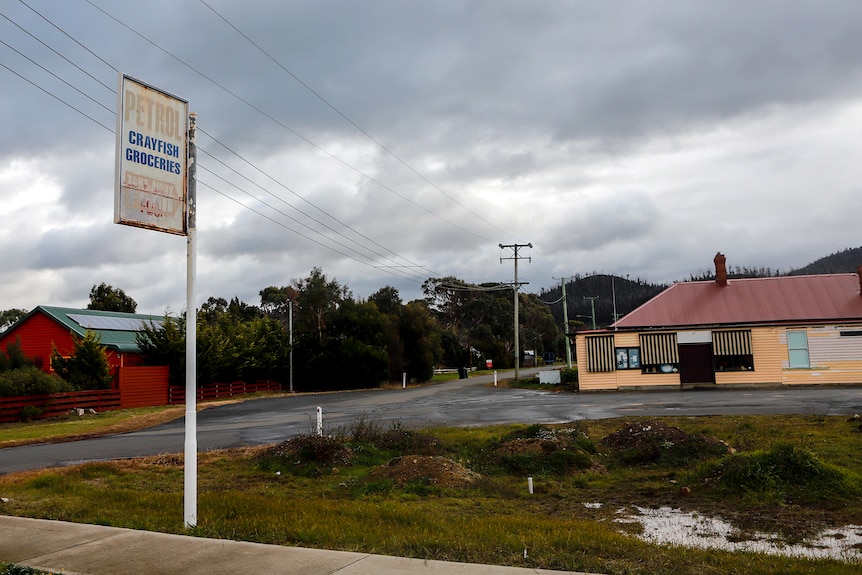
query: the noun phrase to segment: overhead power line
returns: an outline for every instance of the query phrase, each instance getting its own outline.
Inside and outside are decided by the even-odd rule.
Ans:
[[[347,236],[316,218],[310,218],[316,223],[326,228],[362,249],[374,254],[382,260],[377,262],[371,257],[359,251],[353,251],[361,258],[365,258],[372,261],[372,267],[399,277],[416,281],[422,281],[425,277],[410,270],[424,270],[432,275],[440,275],[400,255],[344,223],[301,196],[274,178],[218,140],[210,136],[218,144],[241,159],[247,164],[260,173],[266,176],[281,187],[294,195],[358,237],[378,247],[404,262],[395,260],[384,253]],[[2,66],[23,80],[29,83],[75,111],[114,134],[113,129],[97,120],[77,107],[52,93],[47,89],[41,86],[5,65]],[[80,89],[51,72],[7,43],[3,42],[6,46],[76,91],[97,104],[114,115],[115,111],[96,100]],[[98,59],[111,69],[118,73],[117,68],[113,66],[79,41],[64,31],[58,26],[24,2],[20,0],[22,4],[35,13],[41,18]],[[114,90],[68,58],[58,53],[68,63],[114,93]],[[266,193],[307,217],[311,216],[287,202],[282,198],[266,189],[265,187],[254,184]],[[14,25],[52,51],[57,52],[43,41],[4,15],[2,15]],[[214,160],[232,171],[249,182],[254,183],[253,181],[214,156],[205,152]],[[313,234],[320,234],[328,241],[337,241],[304,224]],[[325,247],[329,247],[309,236],[298,234]],[[239,202],[235,202],[260,215],[260,213]],[[279,211],[282,216],[298,221],[283,212]],[[295,233],[299,232],[286,226],[281,226]],[[352,257],[348,254],[341,254],[347,257]],[[227,196],[222,191],[218,193]],[[261,201],[258,197],[255,201]],[[181,60],[176,59],[184,64]],[[354,257],[350,259],[358,259]]]
[[[228,195],[216,188],[199,179],[198,184],[208,188],[220,195],[250,211],[295,234],[319,245],[324,248],[344,257],[355,261],[366,266],[389,273],[394,276],[404,279],[413,279],[400,276],[392,271],[380,266],[377,266],[370,262],[360,260],[349,254],[332,247],[324,244],[308,235],[294,229],[256,209]]]
[[[2,44],[56,79],[110,113],[115,113],[112,109],[97,100],[91,96],[45,67],[15,48],[0,38],[0,44]]]
[[[406,262],[406,266],[391,259],[384,254],[374,251],[378,255],[392,261],[394,265],[423,269],[432,275],[440,275],[396,253],[332,215],[308,200],[237,152],[199,127],[198,131],[203,133],[226,150],[238,158],[254,170],[267,178],[303,202],[307,204],[341,226],[374,245]],[[346,235],[342,234],[326,224],[287,202],[283,199],[255,183],[255,185],[285,204],[324,227],[348,239]],[[250,182],[254,183],[248,178],[208,153],[212,158],[227,168]],[[359,245],[355,240],[349,240]]]
[[[370,175],[364,172],[285,124],[267,112],[217,81],[161,46],[94,3],[90,0],[83,0],[94,8],[146,42],[197,74],[261,115],[289,132],[298,138],[364,178],[441,221],[481,240],[490,241],[472,230],[451,221],[402,194]]]
[[[374,258],[362,253],[340,241],[327,236],[318,231],[296,218],[277,208],[271,204],[247,191],[222,177],[201,165],[199,168],[215,177],[253,199],[269,208],[285,218],[304,228],[308,229],[311,233],[319,235],[327,240],[356,255],[352,256],[345,252],[333,249],[333,251],[362,263],[374,262]],[[294,228],[280,224],[291,231],[324,247],[331,248],[322,242],[314,239],[308,235],[300,232]],[[418,280],[422,278],[416,276],[400,275],[405,279],[411,279]],[[371,266],[380,269],[387,266]],[[247,204],[239,203],[242,205],[251,209]],[[255,209],[255,213],[259,213]]]
[[[277,66],[291,77],[310,93],[358,131],[379,148],[435,190],[493,229],[508,236],[509,233],[485,219],[482,215],[470,209],[456,198],[438,186],[423,174],[409,164],[398,155],[359,125],[312,87],[284,65],[261,46],[210,5],[206,0],[199,1],[227,25],[264,55]]]
[[[29,36],[77,69],[113,93],[115,89],[109,86],[76,64],[64,55],[24,28],[4,14],[0,13],[1,16]]]
[[[199,182],[206,187],[231,200],[243,207],[318,245],[362,264],[400,278],[418,282],[422,279],[421,276],[405,274],[398,266],[393,270],[393,266],[379,265],[371,258],[355,251],[360,257],[353,256],[348,253],[338,250],[310,236],[292,228],[233,198],[227,194],[208,184]],[[0,66],[14,74],[23,80],[69,108],[102,127],[114,135],[115,129],[107,126],[54,93],[0,62]],[[198,166],[202,170],[213,173],[203,166]],[[280,211],[278,212],[283,216],[290,217]],[[257,201],[262,201],[249,194],[253,198]],[[294,218],[289,218],[295,221],[299,221]],[[365,260],[359,258],[365,256]],[[330,242],[334,240],[327,238]]]
[[[348,251],[356,253],[358,258],[377,259],[372,267],[383,271],[400,270],[397,276],[422,281],[415,271],[423,270],[433,277],[442,275],[402,256],[314,204],[210,134],[201,130],[207,136],[252,169],[263,175],[280,188],[321,213],[325,218],[315,217],[287,201],[279,194],[274,193],[269,186],[261,186],[214,154],[204,151],[212,160],[240,177],[329,232],[343,238],[343,242],[333,239],[328,233],[303,224],[312,236],[306,238],[320,245],[326,241],[336,241]],[[421,205],[359,169],[309,139],[181,58],[175,55],[97,5],[91,0],[83,0],[89,5],[127,30],[283,129],[373,183],[443,222],[479,239],[486,239],[471,229],[464,227]],[[504,232],[459,202],[420,173],[340,110],[216,10],[205,0],[201,0],[202,4],[316,98],[332,110],[382,150],[450,200],[475,216],[475,221],[481,221],[498,230]],[[116,67],[31,6],[24,0],[18,1],[52,27],[116,73],[120,72]],[[20,25],[4,15],[6,19],[22,31],[62,58],[72,66],[113,93],[114,89],[56,50]],[[75,111],[113,133],[113,129],[93,117],[71,103],[60,98],[23,75],[4,65],[8,70]],[[48,73],[113,114],[113,110],[53,73]],[[236,203],[260,215],[260,213],[231,198]],[[278,209],[279,217],[293,218]],[[45,68],[29,58],[27,59],[47,72]],[[319,235],[326,239],[320,241],[311,238]],[[10,48],[26,58],[23,54],[4,42]],[[297,232],[289,227],[281,225],[290,231]],[[264,203],[270,210],[274,207]]]
[[[120,72],[100,56],[88,48],[64,30],[28,4],[23,0],[18,1],[30,10],[51,26],[99,60],[104,64],[116,72]]]
[[[4,68],[21,79],[30,84],[44,93],[83,116],[112,133],[116,133],[114,129],[107,126],[83,111],[44,88],[1,62],[0,63],[0,67]]]

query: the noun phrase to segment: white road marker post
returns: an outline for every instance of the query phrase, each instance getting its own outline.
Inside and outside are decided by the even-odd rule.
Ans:
[[[316,409],[317,415],[317,435],[322,437],[323,433],[323,424],[322,409],[319,405]]]

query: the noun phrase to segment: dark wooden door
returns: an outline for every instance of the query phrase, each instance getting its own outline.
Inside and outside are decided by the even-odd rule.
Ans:
[[[679,345],[680,372],[680,380],[681,384],[715,384],[715,378],[712,345],[710,342],[705,344],[685,344]]]

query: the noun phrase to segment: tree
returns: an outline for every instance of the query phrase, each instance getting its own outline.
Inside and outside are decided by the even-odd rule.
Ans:
[[[441,343],[441,331],[426,306],[419,302],[411,302],[404,306],[401,311],[399,325],[399,332],[403,345],[403,350],[406,371],[411,378],[417,381],[426,381],[432,379],[434,372],[434,366],[443,358],[443,351]]]
[[[440,330],[441,339],[442,355],[441,361],[444,366],[465,366],[469,364],[470,360],[469,351],[461,342],[456,334],[449,330]]]
[[[465,312],[464,307],[471,296],[470,286],[463,281],[452,276],[448,276],[439,279],[431,278],[423,282],[422,289],[429,308],[444,328],[449,329],[458,334],[462,326]]]
[[[198,311],[198,322],[211,323],[221,320],[225,315],[237,322],[244,322],[259,318],[263,316],[262,310],[256,306],[248,304],[242,301],[235,295],[229,302],[223,298],[210,297],[201,307]]]
[[[385,337],[386,316],[380,313],[376,306],[371,302],[359,303],[352,299],[342,299],[339,305],[328,314],[321,337],[313,330],[296,341],[296,351],[293,357],[302,359],[296,364],[297,378],[301,387],[307,389],[347,389],[377,387],[388,378],[388,360]]]
[[[341,340],[329,340],[324,357],[336,358],[332,363],[328,362],[322,366],[326,371],[320,370],[320,377],[316,381],[315,386],[321,389],[361,389],[377,387],[386,379],[388,371],[388,362],[385,350],[379,348],[361,341],[353,337],[348,337]]]
[[[521,332],[521,340],[525,348],[534,349],[539,356],[546,352],[556,352],[558,348],[560,330],[554,318],[548,305],[542,302],[536,294],[521,294],[520,299],[519,321]]]
[[[227,313],[238,322],[242,322],[254,320],[262,317],[261,309],[256,306],[248,304],[238,299],[238,297],[234,296],[229,303],[227,309]]]
[[[353,297],[346,286],[342,286],[335,280],[328,280],[320,268],[314,267],[308,278],[294,281],[294,288],[298,293],[296,316],[298,331],[314,332],[321,343],[322,343],[329,318],[342,302]]]
[[[28,313],[27,310],[21,309],[11,309],[0,311],[0,333],[1,333],[11,326]]]
[[[289,348],[287,338],[279,322],[270,318],[257,317],[243,321],[227,313],[215,322],[198,324],[198,379],[200,384],[235,381],[279,380],[286,373]]]
[[[0,371],[20,369],[21,368],[35,365],[32,359],[25,356],[22,350],[20,337],[16,337],[15,341],[8,344],[5,352],[0,348]]]
[[[25,356],[21,348],[20,338],[16,338],[15,342],[9,343],[5,352],[0,348],[0,396],[38,395],[69,391],[74,391],[73,387],[67,382],[56,375],[46,373],[36,365],[33,360]]]
[[[110,311],[132,313],[136,311],[137,304],[135,300],[125,294],[123,290],[103,283],[98,286],[93,286],[89,294],[90,302],[86,309],[95,310]]]
[[[261,303],[261,309],[266,316],[279,321],[282,325],[287,326],[289,322],[289,311],[291,303],[296,301],[299,295],[297,289],[291,286],[287,286],[279,287],[271,286],[260,291]]]
[[[381,313],[376,304],[370,301],[357,303],[348,288],[334,279],[329,280],[320,268],[313,268],[308,278],[292,281],[292,292],[286,289],[282,294],[294,300],[294,364],[297,386],[301,389],[343,389],[379,386],[389,375],[388,343],[392,334],[386,314]],[[277,291],[267,291],[261,297],[278,296]]]
[[[207,323],[213,322],[223,315],[227,312],[228,302],[223,298],[216,298],[211,296],[207,300],[201,307],[198,313],[198,317],[199,321]]]
[[[478,360],[490,359],[501,367],[510,367],[514,362],[513,339],[513,307],[511,287],[494,284],[471,285],[452,277],[438,279],[429,279],[423,285],[427,303],[438,322],[456,336],[464,351],[456,355],[463,358],[460,366],[473,361],[477,354],[471,350],[478,350]],[[451,358],[453,354],[452,341],[447,337],[445,342],[446,356]]]
[[[174,317],[166,314],[160,324],[150,323],[145,322],[141,329],[136,335],[136,341],[146,364],[151,365],[167,365],[169,369],[169,381],[171,385],[180,386],[185,385],[185,366],[186,362],[185,337],[185,317]]]
[[[77,390],[110,389],[113,379],[104,348],[100,343],[100,339],[94,332],[87,330],[83,338],[78,338],[73,335],[74,343],[74,349],[70,357],[64,357],[54,348],[51,359],[51,366],[58,375],[72,385]]]
[[[382,313],[390,315],[396,315],[400,313],[403,305],[399,292],[396,288],[389,286],[384,286],[369,297],[369,302],[373,302]]]

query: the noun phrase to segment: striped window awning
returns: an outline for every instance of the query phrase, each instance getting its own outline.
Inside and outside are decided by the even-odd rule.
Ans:
[[[615,367],[614,344],[614,335],[607,335],[605,336],[588,336],[585,338],[587,354],[588,371],[593,372],[609,372],[614,371]]]
[[[713,353],[717,356],[727,356],[752,355],[751,336],[751,330],[734,330],[732,331],[716,331],[712,333],[713,345]]]
[[[677,333],[672,333],[640,334],[641,358],[641,364],[646,365],[673,364],[679,363],[679,359],[677,339]]]

